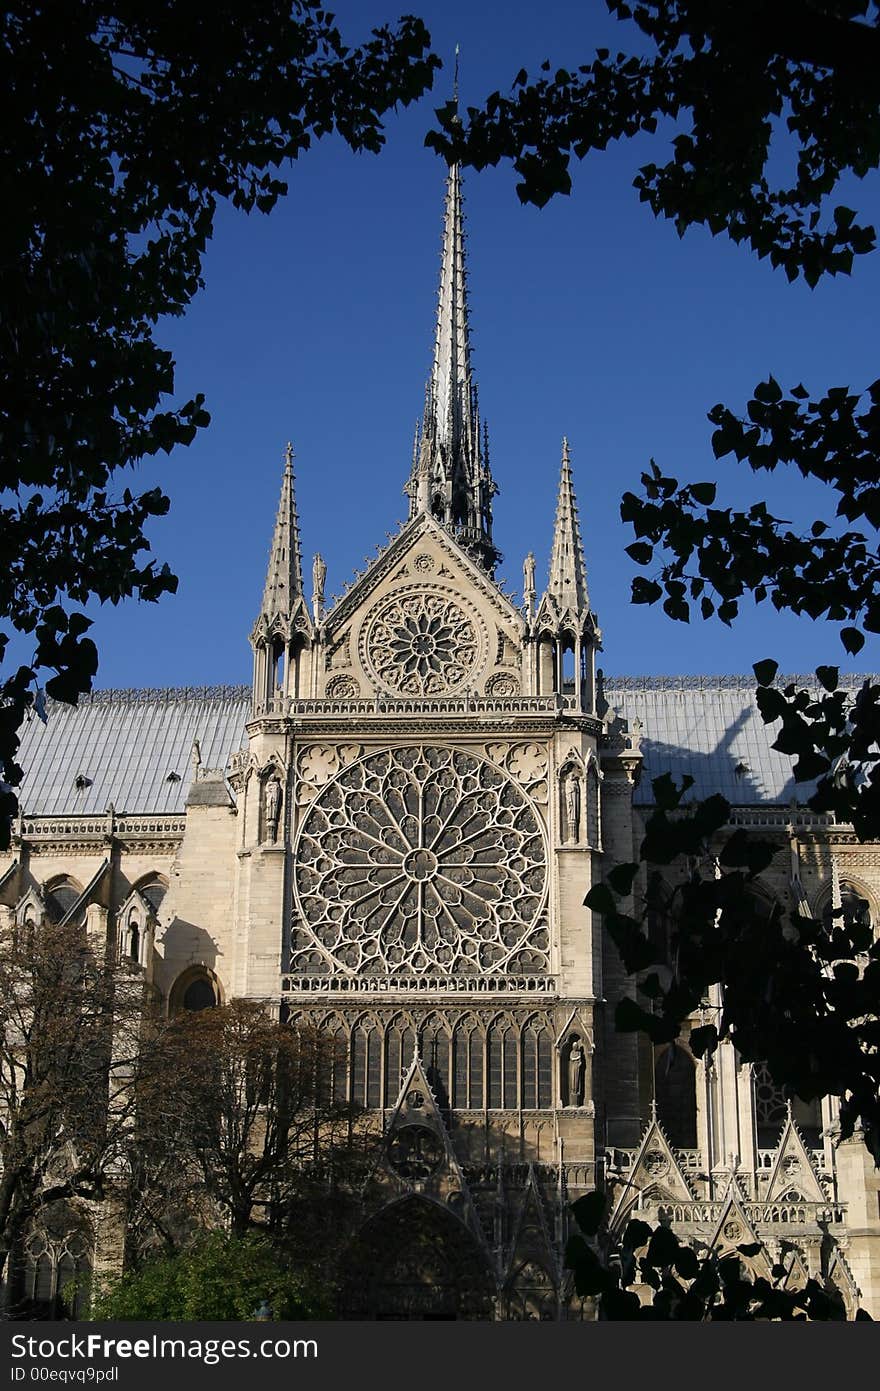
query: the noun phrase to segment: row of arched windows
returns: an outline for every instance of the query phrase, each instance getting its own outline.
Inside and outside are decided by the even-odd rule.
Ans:
[[[522,1023],[506,1015],[488,1023],[467,1015],[453,1026],[435,1017],[416,1029],[408,1020],[398,1017],[385,1024],[373,1018],[363,1018],[350,1025],[342,1020],[329,1020],[323,1027],[337,1043],[329,1084],[336,1100],[372,1109],[394,1106],[416,1048],[438,1103],[445,1108],[488,1110],[548,1109],[553,1106],[553,1039],[547,1022],[535,1016]]]

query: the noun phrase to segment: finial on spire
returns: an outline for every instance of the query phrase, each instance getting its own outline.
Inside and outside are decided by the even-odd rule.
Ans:
[[[457,42],[455,47],[454,62],[453,100],[456,108],[456,116],[458,115],[459,95],[459,63],[460,47]]]

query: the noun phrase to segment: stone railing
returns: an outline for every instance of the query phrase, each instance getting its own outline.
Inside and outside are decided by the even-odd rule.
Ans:
[[[116,813],[93,816],[24,816],[16,828],[20,837],[30,840],[70,838],[84,839],[89,838],[101,839],[111,836],[137,838],[159,838],[178,839],[183,836],[186,823],[185,816],[178,814],[159,814],[125,815]]]
[[[787,830],[792,827],[811,828],[836,825],[833,814],[816,813],[804,808],[756,808],[732,808],[728,825],[746,828],[758,828]]]
[[[282,976],[282,996],[320,995],[333,996],[403,995],[428,994],[446,997],[453,995],[522,995],[526,994],[551,995],[557,994],[557,978],[547,975],[459,976],[425,975],[371,976],[346,976],[329,973],[325,975],[292,973]]]
[[[255,707],[253,713],[254,718],[269,716],[296,718],[343,718],[353,720],[376,718],[410,718],[414,716],[446,717],[491,716],[505,717],[550,716],[559,713],[576,713],[576,702],[573,696],[544,695],[540,696],[478,696],[466,693],[460,696],[425,698],[394,697],[379,695],[372,698],[289,700],[276,697]]]
[[[838,1203],[820,1203],[797,1200],[766,1202],[758,1200],[743,1203],[743,1210],[749,1222],[757,1226],[782,1225],[789,1227],[814,1227],[820,1224],[843,1225],[846,1220],[847,1205]],[[659,1209],[660,1216],[675,1224],[705,1224],[718,1222],[727,1206],[724,1200],[698,1200],[690,1203],[662,1204]]]

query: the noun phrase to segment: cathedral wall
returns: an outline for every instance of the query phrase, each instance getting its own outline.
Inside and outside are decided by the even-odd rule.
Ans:
[[[177,978],[189,967],[202,966],[218,978],[223,999],[233,994],[234,947],[233,920],[236,818],[227,798],[227,806],[190,806],[187,811],[185,832],[171,871],[169,889],[161,909],[154,956],[155,983],[167,999]]]

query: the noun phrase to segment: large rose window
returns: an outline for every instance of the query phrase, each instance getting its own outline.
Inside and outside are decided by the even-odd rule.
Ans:
[[[468,615],[459,602],[441,592],[417,590],[394,594],[381,605],[365,630],[362,646],[364,665],[373,672],[379,684],[401,695],[427,696],[449,692],[461,687],[473,672],[480,648],[476,618]]]
[[[443,747],[409,747],[375,753],[345,768],[320,793],[308,810],[296,848],[295,893],[298,910],[316,944],[338,965],[350,971],[475,973],[486,970],[546,971],[547,935],[543,915],[546,881],[545,840],[531,801],[507,775],[480,757]]]

